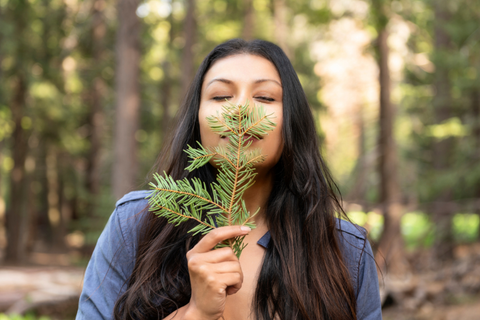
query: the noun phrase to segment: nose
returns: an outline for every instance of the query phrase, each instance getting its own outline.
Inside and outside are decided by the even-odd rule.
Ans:
[[[234,98],[232,102],[233,103],[237,105],[244,105],[248,102],[250,109],[253,105],[253,94],[250,89],[249,91],[247,88],[243,88],[245,89],[240,90],[238,95],[235,97]]]

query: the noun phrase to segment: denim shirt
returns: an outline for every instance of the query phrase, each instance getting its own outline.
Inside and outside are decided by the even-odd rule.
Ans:
[[[80,298],[76,320],[112,319],[114,306],[117,299],[126,289],[128,279],[133,269],[136,257],[137,247],[137,232],[141,218],[140,212],[146,208],[148,202],[145,198],[149,195],[151,191],[135,191],[126,195],[116,203],[116,207],[98,241],[86,270],[83,288]],[[378,280],[376,266],[370,245],[367,240],[363,229],[343,220],[337,220],[337,230],[343,234],[339,237],[341,247],[352,282],[357,299],[357,320],[373,320],[382,319]],[[266,248],[271,240],[268,231],[257,243]]]

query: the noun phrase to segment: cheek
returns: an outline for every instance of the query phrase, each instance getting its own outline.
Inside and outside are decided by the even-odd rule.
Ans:
[[[275,137],[276,142],[280,145],[283,150],[283,115],[280,111],[276,113],[276,117],[273,121],[277,124],[273,133]]]
[[[200,134],[200,143],[206,148],[213,148],[217,146],[223,142],[219,134],[213,132],[209,126],[208,122],[206,118],[217,114],[217,110],[214,108],[210,108],[200,108],[198,118],[199,118]]]
[[[210,111],[209,113],[207,108],[201,107],[199,111],[198,117],[200,129],[201,142],[203,146],[204,145],[211,143],[211,135],[212,133],[209,127],[207,122],[206,117],[211,116],[211,112]]]
[[[211,147],[216,145],[216,137],[217,135],[211,131],[206,120],[203,120],[199,119],[200,121],[200,139],[201,144],[205,147]]]
[[[283,125],[282,121],[279,121],[276,126],[274,134],[275,140],[274,145],[275,145],[277,150],[276,151],[275,153],[278,161],[282,153],[284,144],[283,135],[283,130],[282,125]]]
[[[277,116],[274,120],[276,126],[274,130],[269,134],[265,140],[264,152],[267,156],[267,161],[270,165],[276,163],[280,158],[283,150],[284,140],[283,142],[282,126],[283,122],[281,116]]]

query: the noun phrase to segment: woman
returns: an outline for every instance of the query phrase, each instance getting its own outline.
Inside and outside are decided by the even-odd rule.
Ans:
[[[362,229],[334,216],[343,212],[334,193],[335,186],[320,155],[313,118],[303,90],[291,63],[280,48],[269,42],[257,40],[251,42],[235,39],[219,45],[205,58],[198,71],[180,112],[177,126],[158,166],[160,173],[164,170],[175,179],[198,177],[208,184],[215,180],[215,167],[209,164],[190,173],[183,169],[188,166],[188,160],[183,150],[199,141],[207,148],[227,143],[225,139],[209,130],[205,117],[216,113],[226,101],[236,104],[263,104],[267,113],[273,113],[277,126],[269,135],[253,142],[252,148],[260,148],[267,160],[258,166],[256,183],[243,194],[248,211],[264,208],[255,218],[256,228],[251,230],[237,226],[218,228],[204,237],[188,234],[195,222],[187,222],[175,228],[146,210],[148,192],[137,191],[129,194],[119,201],[98,243],[87,269],[77,319],[252,319],[382,319],[376,270],[370,246]],[[246,234],[244,242],[248,244],[239,261],[230,248],[211,250],[219,241]]]

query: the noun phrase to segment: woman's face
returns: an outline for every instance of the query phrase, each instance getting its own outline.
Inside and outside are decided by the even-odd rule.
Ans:
[[[273,114],[273,121],[277,126],[260,140],[254,139],[250,148],[260,148],[262,153],[267,159],[256,167],[270,169],[279,161],[283,148],[282,128],[283,116],[283,92],[280,77],[274,65],[263,57],[247,54],[238,54],[221,59],[214,63],[204,77],[202,88],[199,116],[201,142],[204,147],[211,148],[224,144],[228,144],[228,138],[222,137],[216,133],[212,132],[207,122],[206,117],[220,113],[223,105],[227,104],[226,100],[234,104],[244,104],[248,100],[250,106],[262,104],[267,114]]]

